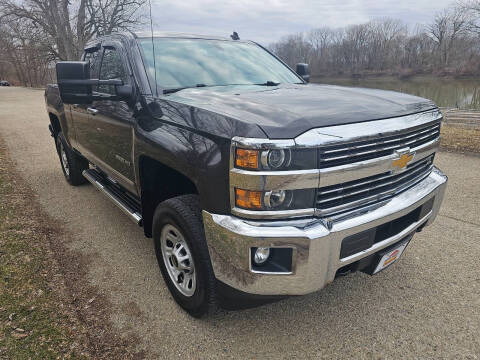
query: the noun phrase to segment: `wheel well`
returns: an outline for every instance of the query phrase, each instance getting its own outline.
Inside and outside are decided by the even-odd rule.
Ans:
[[[59,120],[57,116],[51,113],[49,113],[50,121],[53,132],[54,137],[55,139],[60,131],[61,133],[61,129]]]
[[[195,185],[188,177],[174,169],[148,157],[141,157],[139,161],[139,169],[141,189],[142,210],[143,224],[146,237],[152,237],[152,221],[155,210],[159,203],[173,197],[188,194],[199,194]]]

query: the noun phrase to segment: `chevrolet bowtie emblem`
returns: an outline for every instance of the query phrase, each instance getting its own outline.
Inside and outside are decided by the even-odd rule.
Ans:
[[[392,164],[393,169],[396,170],[400,170],[406,167],[410,161],[414,158],[415,154],[414,152],[406,152],[408,153],[403,153],[398,159],[393,161]]]

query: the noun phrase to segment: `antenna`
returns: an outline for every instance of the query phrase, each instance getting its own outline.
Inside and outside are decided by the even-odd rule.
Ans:
[[[150,18],[151,38],[153,54],[154,71],[155,91],[156,97],[158,97],[158,91],[157,76],[156,59],[155,48],[154,39],[153,28],[152,9],[151,0],[149,0],[149,8]]]

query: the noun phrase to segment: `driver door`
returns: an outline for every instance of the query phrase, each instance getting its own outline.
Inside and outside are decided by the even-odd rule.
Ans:
[[[133,150],[133,137],[135,121],[133,109],[129,106],[128,101],[108,99],[94,100],[88,109],[91,113],[90,121],[91,125],[91,148],[96,164],[105,172],[128,190],[135,194],[137,193],[134,181]],[[99,80],[121,79],[125,85],[132,84],[127,57],[122,45],[118,42],[107,42],[102,44],[103,53],[99,73]],[[99,85],[97,91],[98,95],[102,95],[106,98],[116,95],[115,85]]]

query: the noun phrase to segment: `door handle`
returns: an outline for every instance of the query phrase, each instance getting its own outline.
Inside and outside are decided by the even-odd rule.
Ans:
[[[87,113],[88,112],[94,115],[98,113],[98,110],[94,108],[88,107],[87,109]]]

